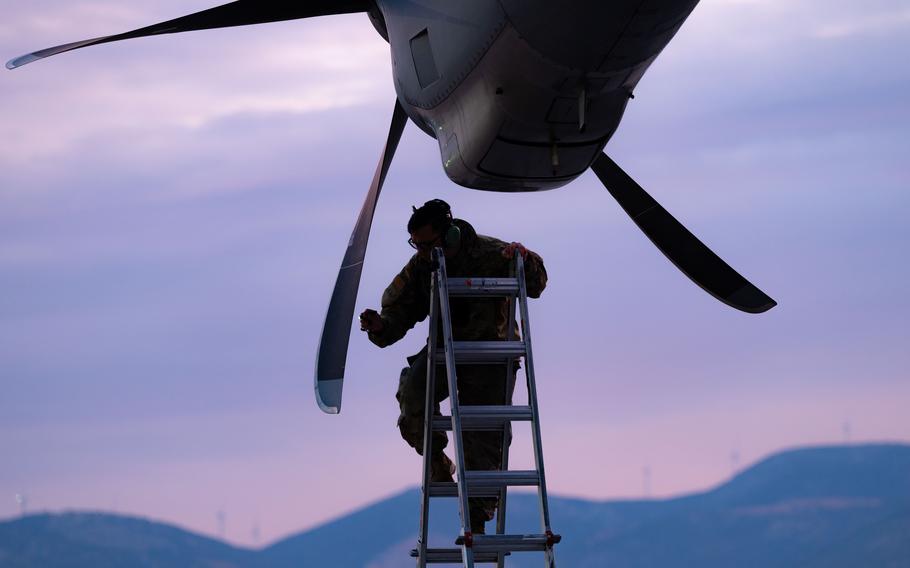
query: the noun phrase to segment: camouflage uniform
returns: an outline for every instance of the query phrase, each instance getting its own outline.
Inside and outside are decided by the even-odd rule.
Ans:
[[[385,347],[399,340],[413,327],[429,315],[432,265],[415,254],[384,292],[381,304],[382,333],[369,333],[370,340],[380,347]],[[508,277],[513,261],[501,255],[508,243],[476,233],[469,223],[456,218],[455,223],[461,230],[461,243],[458,252],[446,261],[448,276]],[[506,340],[508,303],[504,298],[452,298],[451,305],[453,339],[457,341],[481,341]],[[418,354],[408,358],[409,367],[402,370],[396,396],[400,406],[399,428],[405,441],[421,454],[423,449],[426,385],[426,346]],[[456,368],[460,405],[502,405],[510,402],[515,383],[515,374],[507,378],[504,365],[460,365]],[[497,470],[501,464],[502,433],[493,432],[466,432],[464,436],[465,461],[467,470]],[[548,278],[540,255],[529,251],[525,260],[527,290],[529,297],[539,298]],[[492,518],[496,499],[472,499],[470,504],[472,525]],[[439,403],[449,395],[444,366],[439,366],[436,376],[435,413],[440,414]],[[441,452],[448,442],[445,432],[434,432],[432,443],[433,452]],[[437,337],[442,342],[441,330]]]

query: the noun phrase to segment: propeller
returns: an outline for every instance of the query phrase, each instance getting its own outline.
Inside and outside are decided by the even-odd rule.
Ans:
[[[239,0],[227,4],[167,21],[120,34],[107,36],[70,43],[37,51],[15,58],[6,64],[7,69],[13,69],[44,58],[89,46],[148,36],[255,24],[322,16],[370,11],[373,6],[373,0],[297,0],[293,2],[282,2],[274,0]]]
[[[338,414],[340,410],[346,359],[357,295],[373,217],[380,193],[407,121],[407,116],[400,103],[396,100],[387,142],[348,244],[337,278],[326,316],[317,357],[315,381],[317,404],[325,413]]]
[[[743,277],[706,246],[655,200],[608,156],[603,153],[594,163],[592,169],[607,189],[644,233],[671,262],[704,290],[725,304],[748,313],[762,313],[778,305],[775,301]]]

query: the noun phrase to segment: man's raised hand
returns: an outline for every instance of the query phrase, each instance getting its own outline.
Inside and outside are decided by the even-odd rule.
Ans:
[[[518,242],[513,242],[502,249],[502,255],[508,259],[512,259],[516,251],[520,254],[523,259],[527,257],[528,249]]]
[[[359,315],[361,331],[378,333],[382,331],[384,327],[383,321],[378,313],[375,310],[367,309]]]

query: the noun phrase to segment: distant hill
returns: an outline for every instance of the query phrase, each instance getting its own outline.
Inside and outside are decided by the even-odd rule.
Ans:
[[[792,567],[910,567],[910,446],[893,444],[810,448],[787,451],[771,456],[711,491],[666,500],[597,502],[551,497],[553,527],[565,537],[557,549],[558,565],[570,567]],[[412,565],[407,551],[415,545],[419,492],[413,489],[257,551],[239,548],[155,522],[113,515],[78,513],[33,516],[0,523],[0,567],[191,567],[222,568],[296,567],[387,568]],[[511,531],[537,532],[536,497],[521,493],[510,496]],[[448,546],[457,530],[454,502],[436,503],[431,525],[436,545]],[[506,565],[518,567],[540,566],[540,555],[515,555]]]
[[[17,520],[0,523],[0,568],[110,568],[143,567],[237,568],[249,566],[256,556],[255,552],[238,548],[167,525],[146,520],[102,513],[65,513],[32,515]]]

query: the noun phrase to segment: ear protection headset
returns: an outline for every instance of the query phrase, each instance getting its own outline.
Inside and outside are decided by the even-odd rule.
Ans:
[[[454,222],[450,206],[444,202],[442,202],[445,206],[445,213],[448,224],[448,226],[445,231],[444,240],[445,247],[451,249],[460,246],[462,234],[460,229]]]

